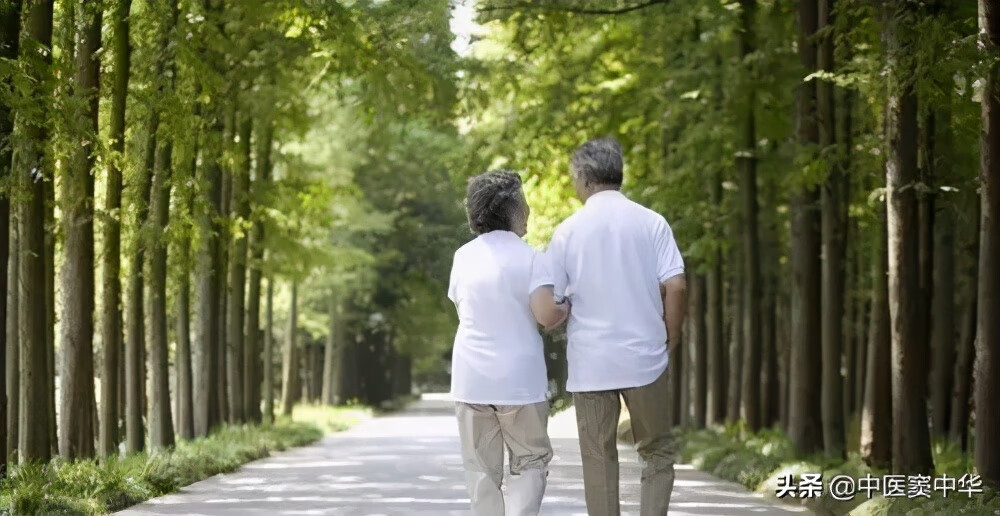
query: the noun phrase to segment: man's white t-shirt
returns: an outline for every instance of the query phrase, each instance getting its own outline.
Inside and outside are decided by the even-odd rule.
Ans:
[[[589,197],[584,206],[557,228],[546,252],[552,267],[556,299],[568,298],[571,304],[568,326],[568,392],[585,392],[613,390],[649,385],[665,371],[668,362],[667,333],[663,317],[664,309],[659,287],[662,282],[684,272],[684,264],[671,230],[663,216],[630,200],[618,191],[603,191]]]
[[[459,324],[454,343],[451,377],[451,394],[456,401],[477,404],[520,405],[545,401],[547,392],[547,378],[542,339],[529,305],[530,294],[540,286],[554,284],[544,254],[537,253],[514,233],[507,231],[493,231],[479,236],[455,252],[448,295],[458,308]]]

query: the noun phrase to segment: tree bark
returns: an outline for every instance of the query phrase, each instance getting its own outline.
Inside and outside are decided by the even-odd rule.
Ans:
[[[995,1],[979,0],[980,49],[989,67],[982,97],[982,126],[980,145],[980,169],[981,209],[978,290],[978,317],[974,374],[975,378],[976,436],[975,460],[977,470],[988,486],[1000,488],[1000,446],[992,439],[1000,423],[1000,322],[996,319],[1000,310],[1000,220],[1000,63],[1000,8]]]
[[[223,166],[222,174],[221,201],[221,211],[219,231],[220,243],[218,249],[220,255],[218,273],[221,281],[218,300],[220,317],[217,352],[218,356],[218,370],[216,376],[218,384],[219,406],[220,420],[231,422],[230,413],[230,390],[228,380],[229,365],[228,326],[228,305],[229,249],[231,238],[229,227],[230,222],[232,170]],[[223,152],[233,140],[233,114],[231,108],[227,108],[224,117],[223,142]]]
[[[742,368],[743,354],[742,350],[744,334],[744,295],[743,280],[740,274],[736,272],[732,281],[731,290],[730,314],[731,326],[728,365],[729,376],[727,404],[727,422],[736,422],[740,417],[741,396],[743,367]],[[736,264],[741,263],[736,252],[732,263]]]
[[[273,332],[273,277],[269,277],[267,281],[266,302],[266,308],[263,359],[263,419],[265,423],[272,423],[274,420],[274,397]]]
[[[13,363],[8,355],[8,350],[17,348],[16,298],[17,280],[17,264],[14,260],[12,269],[9,264],[17,254],[16,239],[12,237],[12,227],[17,217],[12,217],[9,192],[0,191],[0,266],[4,273],[0,279],[0,324],[4,325],[0,333],[0,358],[4,359],[4,364],[0,365],[0,389],[6,389],[0,396],[0,451],[3,455],[0,459],[0,478],[6,473],[8,459],[13,450],[9,449],[5,450],[9,434],[8,423],[18,421],[8,419],[8,407],[16,403],[17,392],[7,401],[12,392],[7,387],[9,383],[8,368],[13,368],[13,382],[17,383],[16,376],[17,356],[13,357]],[[0,58],[12,60],[17,59],[18,55],[20,30],[21,0],[3,2],[0,6]],[[12,162],[10,138],[13,128],[13,114],[10,106],[0,103],[0,182],[6,182],[12,174]],[[14,319],[13,324],[9,326],[12,315]]]
[[[885,208],[881,208],[879,216],[879,236],[874,254],[873,287],[867,351],[864,396],[861,420],[860,449],[862,457],[869,466],[885,469],[891,465],[892,457],[892,433],[891,360],[891,344],[889,331],[888,282],[887,275],[888,267],[886,213]]]
[[[47,326],[48,305],[46,297],[46,211],[45,182],[51,182],[51,168],[44,158],[44,148],[48,138],[46,126],[48,100],[45,93],[33,96],[36,111],[32,119],[18,114],[15,124],[20,135],[13,148],[15,159],[12,169],[19,174],[17,180],[27,198],[18,204],[21,231],[19,237],[19,321],[20,424],[18,445],[21,461],[48,461],[51,456],[51,440],[53,425],[50,412],[53,385],[49,376]],[[53,0],[28,2],[25,9],[22,44],[19,50],[21,59],[25,60],[28,76],[36,84],[46,84],[50,75],[53,10]]]
[[[167,331],[167,243],[163,237],[169,218],[171,187],[173,141],[164,129],[160,128],[155,151],[150,200],[149,216],[150,242],[148,270],[150,277],[147,301],[148,307],[147,343],[149,348],[150,378],[148,408],[148,420],[151,448],[156,449],[171,448],[175,442],[174,428],[170,400]],[[162,64],[158,63],[157,68],[166,71],[167,80],[160,87],[160,96],[173,96],[175,74],[174,51],[170,41],[174,36],[179,10],[176,2],[171,2],[162,30],[160,46]]]
[[[828,177],[821,189],[822,261],[821,284],[822,306],[821,329],[822,369],[822,396],[821,400],[824,449],[827,456],[843,458],[845,454],[845,443],[843,387],[841,368],[843,341],[844,291],[845,287],[844,270],[846,234],[842,213],[844,175],[836,158],[829,158]],[[835,156],[834,150],[836,129],[834,103],[834,86],[829,80],[816,81],[817,101],[816,117],[817,117],[820,148],[828,155]],[[819,0],[818,28],[824,36],[818,42],[817,65],[820,70],[833,73],[833,0]]]
[[[99,70],[98,52],[101,44],[102,10],[101,1],[76,5],[78,24],[75,74],[72,95],[80,102],[83,112],[77,113],[87,121],[86,133],[74,135],[78,141],[71,146],[72,152],[67,161],[62,186],[63,227],[65,235],[61,282],[62,286],[61,347],[63,354],[61,365],[61,405],[59,427],[59,450],[61,455],[69,459],[94,456],[94,415],[95,417],[93,348],[94,327],[95,277],[93,210],[94,190],[93,168],[94,162],[93,143],[98,136]]]
[[[256,422],[262,421],[261,408],[261,395],[262,372],[267,362],[262,363],[261,354],[260,308],[262,269],[264,257],[264,247],[265,229],[260,215],[255,215],[250,243],[251,255],[248,294],[248,304],[246,326],[246,352],[245,363],[247,367],[245,375],[246,380],[244,391],[248,396],[246,411],[247,419]],[[255,165],[256,173],[251,192],[251,203],[262,203],[261,197],[269,186],[272,166],[271,155],[273,140],[273,124],[269,121],[262,121],[258,130]]]
[[[241,231],[232,236],[229,257],[229,273],[227,349],[227,368],[230,422],[239,423],[245,420],[244,411],[246,404],[244,397],[244,362],[245,358],[244,339],[247,240],[245,232]],[[237,137],[237,162],[233,171],[231,183],[231,198],[232,216],[241,224],[249,219],[249,206],[248,191],[250,168],[250,144],[252,120],[247,114],[241,113],[238,118]]]
[[[297,332],[297,319],[298,285],[297,281],[293,281],[291,287],[291,302],[286,345],[284,349],[282,364],[282,413],[286,416],[291,416],[293,405],[299,394],[298,378],[300,373],[298,365],[298,353],[296,348]]]
[[[956,357],[957,339],[955,315],[955,226],[952,206],[939,204],[935,220],[933,253],[934,251],[933,290],[931,317],[931,347],[933,355],[932,370],[931,404],[932,428],[936,437],[946,437],[948,432],[953,381],[952,375]],[[938,158],[935,162],[936,175],[940,177],[948,165],[947,160]],[[950,125],[950,117],[943,116],[938,119],[939,126]],[[944,138],[938,140],[938,147],[948,153]]]
[[[121,312],[122,304],[122,290],[120,274],[121,254],[121,229],[122,167],[124,155],[126,102],[130,70],[131,53],[129,15],[132,0],[117,0],[111,14],[113,65],[109,137],[112,157],[108,162],[106,183],[103,233],[102,278],[102,334],[103,356],[101,376],[101,411],[98,452],[108,456],[117,455],[119,438],[118,432],[121,416],[118,410],[121,379],[119,375],[123,341]]]
[[[750,430],[755,431],[761,428],[760,406],[761,356],[761,304],[762,284],[758,219],[756,137],[755,108],[756,95],[752,88],[754,71],[748,70],[750,88],[743,118],[741,149],[737,159],[741,172],[741,192],[743,255],[743,311],[738,317],[745,317],[743,341],[743,363],[741,412]],[[741,59],[745,61],[743,66],[749,68],[749,55],[756,50],[755,31],[756,0],[741,0],[741,30],[739,42]]]
[[[974,360],[975,356],[975,345],[978,317],[978,265],[981,219],[979,215],[981,207],[976,197],[974,212],[974,229],[966,255],[976,257],[969,261],[965,271],[966,285],[961,308],[962,317],[957,355],[954,365],[954,385],[952,393],[949,433],[950,440],[961,445],[963,452],[968,450],[968,434]]]
[[[893,473],[928,474],[933,470],[927,421],[926,400],[927,377],[925,340],[921,336],[920,308],[919,217],[916,184],[918,180],[917,159],[917,100],[911,84],[898,75],[904,72],[896,61],[903,57],[911,29],[904,27],[899,13],[892,12],[884,30],[890,62],[890,88],[886,111],[888,154],[886,164],[886,179],[888,211],[889,300],[892,353]]]
[[[706,424],[708,367],[707,358],[707,342],[705,316],[706,306],[706,283],[704,275],[696,274],[694,278],[691,299],[692,312],[691,321],[692,330],[690,340],[693,344],[694,358],[693,374],[694,378],[693,399],[693,425],[697,428],[704,428]]]
[[[723,288],[723,258],[721,250],[717,246],[712,254],[706,281],[706,290],[707,312],[706,316],[707,356],[709,367],[709,390],[706,419],[706,424],[719,424],[725,420],[727,391],[725,332]],[[711,197],[713,206],[720,207],[722,202],[722,180],[720,171],[715,171],[711,186]],[[721,234],[715,236],[721,239]]]
[[[177,296],[175,370],[175,377],[176,387],[174,391],[176,402],[177,432],[182,439],[193,439],[195,435],[194,431],[193,380],[190,329],[190,284],[189,277],[185,272],[179,279]],[[187,241],[183,241],[180,253],[184,264],[189,263],[190,259],[190,249]],[[193,211],[193,203],[188,207]]]
[[[815,381],[822,376],[820,350],[817,345],[821,340],[821,306],[819,294],[821,290],[820,236],[821,228],[817,206],[818,194],[814,186],[803,186],[793,195],[791,231],[792,301],[789,407],[789,435],[797,451],[805,455],[823,448],[822,418],[820,408],[821,384]],[[816,116],[816,80],[800,83],[796,93],[796,130],[799,143],[808,149],[818,143],[818,130]],[[800,31],[798,49],[805,75],[816,71],[816,46],[813,39],[817,30],[818,14],[817,0],[801,0],[798,13]]]
[[[5,360],[5,389],[7,402],[6,411],[6,424],[5,457],[17,461],[20,417],[19,411],[20,403],[20,382],[19,369],[20,355],[19,334],[20,330],[19,315],[19,284],[20,270],[19,251],[20,233],[18,216],[14,215],[10,220],[10,228],[9,256],[6,264],[9,278],[6,293],[6,304],[8,308],[5,331],[6,337]]]
[[[324,350],[322,385],[322,403],[326,405],[335,405],[335,390],[333,381],[335,377],[336,359],[338,343],[337,339],[338,315],[338,306],[336,293],[331,290],[328,302],[329,332]]]

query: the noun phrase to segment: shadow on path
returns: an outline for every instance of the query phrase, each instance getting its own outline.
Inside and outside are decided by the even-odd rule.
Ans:
[[[159,515],[174,514],[197,515],[430,515],[469,514],[453,406],[445,397],[429,395],[409,406],[406,410],[365,421],[346,432],[329,436],[310,446],[277,453],[271,457],[247,464],[234,473],[213,477],[182,488],[178,493],[154,499],[119,513],[126,515]],[[670,514],[682,515],[713,515],[786,514],[790,511],[746,492],[742,487],[688,467],[679,465]],[[586,515],[581,476],[581,464],[571,409],[553,418],[550,427],[555,450],[542,515]],[[622,513],[638,514],[639,465],[632,449],[621,447]]]

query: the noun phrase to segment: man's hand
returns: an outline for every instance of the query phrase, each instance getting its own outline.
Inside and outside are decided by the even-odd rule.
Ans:
[[[559,326],[568,316],[569,308],[568,303],[560,304],[556,304],[554,296],[554,291],[552,286],[542,286],[537,289],[531,294],[530,301],[530,308],[537,322],[547,330],[551,330]]]
[[[683,273],[668,279],[660,285],[660,293],[663,299],[664,313],[664,319],[668,336],[668,346],[672,347],[679,344],[683,324],[686,313],[686,281]]]

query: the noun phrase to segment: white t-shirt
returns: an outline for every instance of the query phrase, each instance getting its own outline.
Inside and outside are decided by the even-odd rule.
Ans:
[[[550,269],[543,254],[537,253],[514,233],[507,231],[494,231],[479,236],[455,251],[448,296],[457,306],[459,324],[454,343],[451,377],[451,394],[456,401],[480,404],[517,405],[536,403],[546,400],[547,380],[543,343],[529,305],[530,294],[538,287],[553,284]]]
[[[554,288],[557,300],[568,298],[571,304],[568,326],[568,392],[586,392],[622,389],[650,384],[662,374],[668,363],[667,334],[663,317],[664,309],[659,287],[662,282],[684,272],[684,264],[671,230],[663,216],[630,200],[618,191],[602,191],[590,197],[583,207],[557,227],[547,250],[555,281]]]

